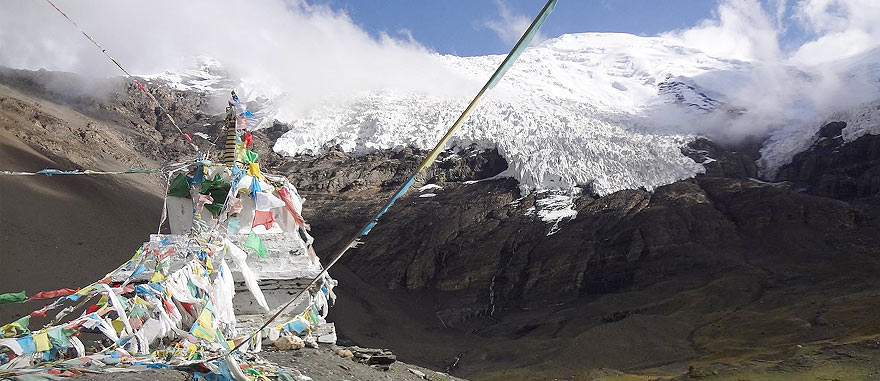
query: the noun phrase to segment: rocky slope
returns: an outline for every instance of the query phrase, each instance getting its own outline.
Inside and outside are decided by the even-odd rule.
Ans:
[[[482,376],[508,368],[527,372],[547,371],[549,375],[606,367],[630,370],[652,368],[683,372],[687,363],[780,351],[804,343],[874,334],[878,328],[863,324],[866,316],[880,307],[874,299],[878,289],[867,280],[878,264],[876,212],[871,208],[793,191],[784,184],[771,184],[748,178],[756,171],[748,152],[731,152],[704,140],[691,149],[721,158],[708,166],[707,175],[657,188],[655,192],[628,190],[601,197],[584,195],[573,202],[578,215],[548,237],[549,226],[527,212],[549,194],[520,195],[516,181],[472,176],[451,181],[436,170],[421,181],[444,186],[431,198],[411,194],[342,262],[348,269],[335,274],[344,283],[358,286],[345,289],[335,315],[341,332],[358,342],[392,345],[402,354],[438,366],[455,364],[463,376]],[[333,252],[333,239],[343,240],[378,206],[382,195],[403,181],[407,169],[415,165],[420,154],[403,152],[393,156],[386,154],[351,159],[337,152],[289,167],[292,178],[307,179],[302,184],[311,205],[314,230],[323,233],[322,253]],[[419,333],[382,329],[392,325]],[[484,161],[493,162],[493,152],[483,152]]]
[[[880,135],[864,135],[851,142],[844,142],[842,132],[848,125],[844,122],[831,122],[816,132],[816,143],[808,150],[795,155],[791,163],[781,168],[778,175],[779,179],[793,182],[795,186],[810,194],[844,200],[855,200],[868,197],[876,197],[880,191]]]
[[[780,182],[756,181],[760,139],[732,147],[698,139],[681,152],[706,167],[705,174],[648,190],[621,190],[607,195],[543,193],[523,194],[516,180],[495,176],[509,167],[497,151],[474,147],[446,153],[432,169],[419,178],[417,186],[436,184],[402,198],[371,234],[330,273],[340,281],[338,302],[331,315],[344,339],[360,345],[391,348],[404,360],[469,377],[490,379],[619,376],[628,373],[687,376],[737,367],[743,373],[755,364],[794,362],[809,350],[824,354],[850,342],[863,343],[880,332],[873,317],[880,311],[880,289],[872,280],[880,262],[875,135],[866,135],[848,143],[828,135],[780,170]],[[61,73],[1,71],[4,134],[24,148],[54,161],[23,160],[18,169],[39,169],[43,166],[105,168],[155,164],[163,158],[188,155],[175,132],[131,86],[111,81],[104,91],[75,94],[52,87],[65,77],[74,88],[88,81]],[[333,254],[369,217],[417,165],[424,152],[407,148],[354,156],[335,149],[317,156],[283,157],[272,152],[271,145],[287,129],[278,125],[255,134],[255,145],[267,170],[286,174],[306,198],[306,212],[323,259]],[[129,222],[92,227],[56,217],[39,220],[58,233],[50,240],[61,248],[84,227],[116,241],[94,239],[94,249],[65,251],[77,258],[98,257],[79,270],[39,287],[70,287],[100,276],[130,253],[157,222],[159,181],[149,180],[136,185],[147,194],[126,194],[122,199],[143,201],[144,214],[125,214]],[[153,90],[190,132],[216,136],[220,118],[212,116],[210,94],[159,88]],[[27,212],[43,198],[18,196],[13,203],[4,187],[4,221],[21,221],[20,231],[34,228]],[[2,285],[18,289],[45,272],[23,259],[2,264],[12,274]],[[19,251],[58,255],[13,231],[3,230],[3,259],[11,256],[10,241]],[[92,191],[69,189],[67,200],[108,200],[128,183]],[[127,207],[84,205],[70,209],[73,217],[95,209],[118,215]],[[871,345],[853,344],[848,350],[871,354]],[[211,141],[195,138],[204,151],[211,149]],[[3,150],[4,160],[20,151]],[[819,134],[834,135],[832,124]],[[6,188],[19,185],[3,178]]]

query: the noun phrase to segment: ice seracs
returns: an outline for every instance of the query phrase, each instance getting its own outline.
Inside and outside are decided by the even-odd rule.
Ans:
[[[651,133],[639,113],[653,104],[668,101],[658,96],[658,85],[680,75],[694,76],[716,69],[738,69],[743,63],[717,59],[659,38],[646,38],[623,34],[584,34],[563,36],[527,50],[498,86],[489,93],[453,139],[452,145],[497,148],[510,165],[506,174],[515,178],[528,189],[566,189],[589,184],[591,190],[602,195],[626,188],[652,188],[693,176],[704,168],[682,155],[678,147],[693,138],[688,134]],[[432,146],[461,112],[469,99],[388,90],[358,94],[344,101],[324,104],[289,122],[292,128],[275,143],[275,151],[286,155],[315,154],[337,145],[354,154],[410,146],[426,149]],[[503,56],[468,57],[438,56],[451,72],[477,81],[485,80]],[[721,102],[696,85],[680,89],[670,83],[665,93],[685,100],[689,106],[705,109],[717,106]]]

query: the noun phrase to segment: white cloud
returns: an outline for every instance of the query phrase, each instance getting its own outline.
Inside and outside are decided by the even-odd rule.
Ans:
[[[530,17],[520,14],[515,13],[503,0],[494,0],[495,4],[498,9],[498,13],[497,18],[486,21],[483,26],[495,32],[499,38],[504,42],[512,45],[517,42],[522,35],[530,25],[532,21]],[[539,43],[547,38],[539,32],[533,40],[533,43]]]
[[[713,18],[704,20],[693,28],[668,32],[663,35],[681,42],[686,45],[720,57],[740,59],[750,61],[789,61],[793,64],[810,65],[831,61],[861,53],[880,45],[880,0],[800,0],[794,5],[793,14],[786,18],[787,4],[786,0],[769,0],[768,4],[773,14],[763,8],[759,0],[721,0]],[[811,33],[807,41],[786,52],[780,51],[779,40],[791,26],[797,26]]]
[[[880,45],[880,1],[874,0],[802,0],[797,4],[795,18],[809,30],[816,34],[816,38],[800,46],[792,55],[792,60],[799,63],[812,64],[831,61],[864,52]]]
[[[779,52],[779,46],[778,42],[779,30],[776,24],[764,10],[758,0],[739,0],[735,1],[722,1],[716,11],[716,18],[703,20],[694,28],[663,33],[664,37],[680,41],[683,45],[699,49],[705,52],[719,57],[732,58],[751,61],[756,60],[774,60],[778,58]]]
[[[419,44],[404,31],[399,38],[384,34],[374,39],[344,13],[322,6],[310,5],[302,1],[258,0],[244,2],[231,0],[87,1],[57,0],[58,6],[98,41],[131,72],[145,74],[190,67],[193,57],[203,55],[216,58],[234,74],[257,87],[284,90],[288,98],[285,103],[292,106],[287,112],[297,113],[324,98],[378,89],[455,94],[477,86],[453,74],[440,63],[435,54]],[[19,68],[69,71],[98,76],[115,76],[122,73],[46,2],[27,0],[7,0],[0,15],[0,65]]]
[[[720,58],[747,61],[750,68],[725,94],[731,103],[749,111],[737,119],[701,120],[696,132],[708,134],[718,138],[737,138],[750,135],[762,135],[783,125],[804,126],[814,117],[880,97],[875,78],[870,78],[869,70],[853,68],[865,59],[876,61],[880,55],[864,58],[852,58],[880,46],[880,0],[801,0],[789,7],[785,0],[721,0],[713,18],[702,21],[693,28],[668,32],[662,35],[689,47],[696,48]],[[790,30],[807,31],[806,42],[782,49],[779,42]]]

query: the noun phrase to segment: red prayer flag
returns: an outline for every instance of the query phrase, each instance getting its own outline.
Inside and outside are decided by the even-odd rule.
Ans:
[[[244,142],[246,147],[249,147],[252,143],[253,137],[251,133],[252,132],[246,131],[245,135],[244,136]]]
[[[287,188],[281,187],[277,192],[285,204],[286,208],[291,214],[294,221],[297,225],[303,226],[306,230],[310,230],[310,226],[306,222],[302,216],[298,213],[294,207],[291,200],[291,195]]]
[[[28,300],[35,300],[50,299],[57,298],[74,294],[80,290],[79,288],[75,289],[62,288],[56,290],[46,291],[42,291],[30,297]]]
[[[175,306],[165,298],[163,298],[161,299],[166,310],[169,314],[172,313],[175,308]]]
[[[45,306],[39,310],[34,311],[30,313],[30,317],[35,318],[42,318],[46,317],[46,315],[49,305]]]
[[[267,230],[271,228],[272,224],[275,222],[272,211],[263,211],[255,210],[254,220],[252,226],[255,227],[259,225],[263,225]]]

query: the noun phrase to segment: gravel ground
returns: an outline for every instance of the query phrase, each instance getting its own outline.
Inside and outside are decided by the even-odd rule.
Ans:
[[[445,374],[397,361],[391,364],[387,371],[379,370],[368,365],[357,362],[349,358],[343,358],[336,354],[336,349],[341,348],[323,345],[318,349],[306,348],[298,350],[284,351],[275,350],[262,352],[260,356],[280,366],[297,369],[315,381],[358,380],[372,381],[387,380],[461,380]]]
[[[360,380],[367,381],[382,381],[389,380],[416,381],[420,380],[441,381],[463,380],[448,375],[398,361],[393,363],[385,370],[355,361],[351,358],[344,358],[337,354],[337,350],[343,348],[325,345],[317,349],[309,348],[285,351],[275,350],[264,350],[260,355],[263,359],[271,362],[283,368],[289,373],[296,376],[297,372],[316,381]],[[86,373],[75,379],[85,381],[109,381],[118,380],[135,381],[176,380],[181,381],[193,379],[192,374],[183,371],[167,369],[125,373]]]

